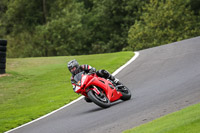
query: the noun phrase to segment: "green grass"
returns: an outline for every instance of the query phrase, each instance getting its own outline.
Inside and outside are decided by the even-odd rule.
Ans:
[[[11,129],[30,121],[48,113],[72,101],[80,96],[74,93],[71,86],[70,79],[71,75],[67,68],[67,62],[73,59],[77,59],[80,64],[89,64],[97,69],[105,69],[112,73],[118,68],[129,60],[134,54],[133,52],[117,52],[119,53],[100,54],[94,55],[72,56],[48,57],[26,58],[7,59],[7,72],[11,76],[0,77],[0,133]]]
[[[123,133],[200,133],[200,104],[195,104],[197,105],[193,105],[179,111],[165,116],[148,123],[126,131]]]

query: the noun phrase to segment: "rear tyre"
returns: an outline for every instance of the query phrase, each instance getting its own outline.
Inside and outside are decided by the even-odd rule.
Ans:
[[[121,100],[124,100],[125,101],[130,99],[131,97],[131,93],[129,89],[125,86],[118,88],[118,91],[121,92],[122,95]]]
[[[97,105],[103,108],[107,108],[110,107],[110,101],[109,100],[104,93],[101,92],[99,95],[92,90],[90,90],[87,94],[90,100],[96,104]]]

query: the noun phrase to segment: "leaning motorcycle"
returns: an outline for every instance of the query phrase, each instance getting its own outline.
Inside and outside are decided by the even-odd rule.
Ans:
[[[74,90],[75,92],[83,95],[88,98],[97,105],[103,108],[107,108],[111,106],[111,102],[112,102],[116,101],[120,99],[126,101],[124,100],[129,100],[131,97],[131,93],[129,89],[125,86],[121,84],[122,85],[117,85],[112,81],[108,79],[103,79],[105,78],[98,77],[96,73],[89,73],[81,72],[77,74],[76,74],[74,78],[74,82],[73,84]]]

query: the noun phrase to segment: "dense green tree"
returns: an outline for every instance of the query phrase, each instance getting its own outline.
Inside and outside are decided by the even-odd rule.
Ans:
[[[128,41],[130,45],[129,44],[129,48],[134,50],[138,50],[151,47],[169,43],[200,35],[200,28],[199,17],[195,16],[188,6],[189,1],[175,0],[151,0],[149,4],[148,4],[144,7],[144,11],[140,18],[140,20],[138,21],[130,28]]]
[[[199,35],[199,18],[200,8],[199,6],[200,0],[187,0],[185,1],[177,0],[100,0],[36,0],[32,1],[24,0],[0,0],[0,38],[4,38],[8,40],[8,57],[46,56],[67,55],[92,54],[95,53],[112,52],[124,50],[137,50],[171,42]]]
[[[190,0],[188,7],[189,5],[194,12],[196,16],[197,14],[197,16],[200,15],[200,0]]]
[[[4,23],[3,23],[6,16],[5,15],[5,14],[7,10],[8,0],[1,0],[0,3],[0,30],[1,28],[0,33],[0,38],[4,38],[3,37],[6,33],[6,29]]]
[[[7,38],[9,43],[8,44],[8,56],[13,57],[20,57],[33,56],[33,51],[35,51],[33,43],[33,39],[36,26],[40,25],[44,25],[48,16],[47,15],[48,3],[42,2],[45,0],[37,0],[33,1],[23,0],[10,0],[12,1],[7,0],[7,9],[3,17],[2,25],[4,26],[5,32],[5,38]],[[42,8],[46,7],[45,10]],[[42,4],[46,4],[45,6]],[[51,1],[48,2],[51,3]]]
[[[126,45],[127,47],[127,41],[128,31],[130,27],[139,16],[139,11],[141,8],[147,1],[133,0],[103,0],[101,1],[97,0],[93,0],[91,4],[91,0],[84,0],[81,2],[84,2],[89,12],[85,15],[84,19],[83,24],[87,26],[87,27],[90,32],[90,37],[88,40],[88,44],[91,44],[92,50],[90,53],[99,52],[97,53],[104,52],[108,52],[121,51]]]
[[[15,1],[10,1],[8,4],[8,9],[6,12],[6,17],[4,21],[6,24],[7,34],[12,33],[16,34],[22,32],[23,30],[32,31],[32,28],[37,25],[39,24],[43,24],[44,23],[43,16],[42,11],[43,13],[42,6],[42,1],[40,0],[31,1],[23,0],[13,0]]]
[[[84,50],[87,50],[87,48],[84,44],[85,40],[86,37],[87,39],[87,31],[83,28],[82,21],[82,13],[84,13],[84,9],[82,5],[83,4],[72,4],[72,3],[67,5],[66,6],[61,12],[59,16],[58,15],[56,19],[53,19],[46,24],[47,25],[38,26],[36,32],[36,39],[34,39],[37,47],[41,49],[42,53],[43,53],[42,56],[65,55],[80,54],[84,54]]]
[[[9,8],[6,13],[9,17],[8,16],[7,22],[9,21],[6,26],[11,28],[11,33],[6,37],[9,39],[10,45],[8,46],[9,50],[8,52],[10,57],[15,57],[38,56],[46,56],[65,55],[80,54],[84,54],[84,41],[87,36],[87,30],[85,33],[82,27],[82,17],[85,12],[83,7],[81,3],[76,3],[71,0],[65,1],[59,1],[61,0],[53,1],[48,1],[48,4],[46,0],[35,1],[29,2],[25,0],[16,0],[16,3],[10,3]],[[29,7],[18,10],[18,8],[21,8],[26,5],[30,6]],[[38,8],[36,12],[34,7]],[[22,51],[18,49],[25,49]],[[15,50],[18,51],[11,52]],[[22,2],[22,4],[19,3]]]

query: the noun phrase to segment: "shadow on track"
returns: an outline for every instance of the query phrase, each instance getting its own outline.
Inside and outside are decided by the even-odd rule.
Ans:
[[[92,113],[100,111],[109,109],[110,108],[112,108],[112,106],[119,104],[123,102],[122,100],[118,100],[120,101],[116,101],[110,104],[112,105],[108,108],[103,108],[102,108],[96,105],[96,108],[93,108],[81,113],[81,114],[85,114]],[[89,104],[93,104],[95,103],[91,103]]]

